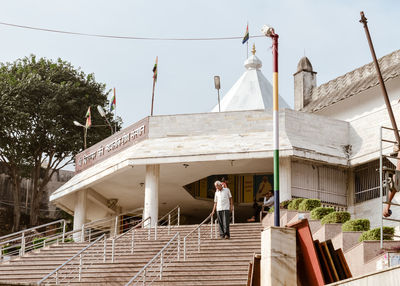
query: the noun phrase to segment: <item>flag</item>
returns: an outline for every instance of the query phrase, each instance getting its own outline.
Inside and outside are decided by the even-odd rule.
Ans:
[[[110,112],[111,112],[116,109],[116,91],[114,87],[113,92],[114,90],[113,96],[110,103]]]
[[[88,110],[85,117],[86,117],[86,126],[84,127],[88,128],[92,125],[91,120],[91,116],[90,105],[88,109]]]
[[[246,31],[242,41],[242,44],[246,43],[249,39],[249,35],[248,24],[246,30]]]
[[[154,64],[153,71],[153,78],[155,82],[157,81],[157,77],[158,67],[157,68],[158,62],[158,55],[156,58],[155,66]]]

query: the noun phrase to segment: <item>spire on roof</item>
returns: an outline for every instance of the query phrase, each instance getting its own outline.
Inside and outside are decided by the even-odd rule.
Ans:
[[[272,106],[273,102],[272,97],[272,86],[270,83],[261,72],[262,62],[255,54],[256,52],[255,45],[253,45],[252,54],[244,63],[246,69],[242,76],[239,79],[225,95],[221,101],[221,111],[258,110],[256,109],[272,110]],[[281,96],[279,96],[279,102],[280,108],[289,108],[289,106]],[[211,112],[218,112],[220,106],[216,105]]]

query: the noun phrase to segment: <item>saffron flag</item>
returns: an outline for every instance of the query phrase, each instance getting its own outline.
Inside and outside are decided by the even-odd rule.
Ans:
[[[242,44],[246,43],[249,39],[249,35],[248,24],[246,30],[246,31],[242,41]]]
[[[114,90],[113,96],[110,103],[110,112],[116,109],[116,91],[114,87],[113,92]]]
[[[90,105],[86,114],[86,123],[85,127],[88,128],[92,125],[91,120],[91,116]]]
[[[157,80],[157,74],[158,70],[157,72],[158,68],[157,66],[158,64],[158,55],[156,58],[156,61],[152,71],[153,71],[153,78],[156,83]]]

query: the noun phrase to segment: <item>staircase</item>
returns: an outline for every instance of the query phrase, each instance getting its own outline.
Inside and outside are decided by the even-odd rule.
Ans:
[[[208,238],[201,241],[201,252],[193,251],[188,253],[185,262],[181,256],[179,261],[173,261],[164,268],[162,280],[155,280],[153,285],[246,285],[247,281],[248,264],[254,253],[260,253],[260,233],[262,228],[260,223],[240,224],[231,225],[231,240],[209,238],[210,225],[201,226],[201,232],[208,233]],[[85,266],[92,261],[83,261],[84,268],[80,283],[75,282],[71,284],[94,285],[125,285],[166,243],[178,231],[182,237],[194,229],[195,225],[186,225],[182,226],[175,226],[169,235],[164,230],[164,235],[155,240],[153,230],[151,234],[151,240],[148,240],[148,230],[139,228],[135,233],[135,242],[133,254],[131,254],[131,235],[126,235],[120,240],[116,241],[114,263],[111,262],[111,239],[107,239],[106,250],[106,261],[95,261],[85,270]],[[34,285],[42,278],[75,254],[89,243],[68,243],[53,245],[37,250],[31,251],[24,256],[0,264],[0,285]],[[100,254],[104,253],[104,243],[99,243],[92,247]],[[163,226],[157,230],[162,233]]]
[[[309,220],[310,229],[314,240],[318,240],[321,242],[331,239],[332,242],[335,249],[341,248],[343,251],[347,262],[354,277],[366,274],[377,270],[376,263],[380,263],[387,253],[400,250],[400,241],[384,241],[383,249],[380,249],[380,241],[370,241],[358,242],[359,236],[363,233],[360,231],[346,232],[342,232],[341,224],[329,224],[321,225],[320,220],[311,220],[309,212],[300,211],[300,212],[281,209],[280,212],[280,220],[281,226],[295,222],[300,219],[305,218]],[[262,224],[264,227],[269,226],[273,226],[274,218],[274,214],[270,213],[263,219]]]

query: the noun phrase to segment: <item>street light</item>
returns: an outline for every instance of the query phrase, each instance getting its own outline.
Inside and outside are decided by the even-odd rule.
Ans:
[[[106,116],[106,114],[103,108],[99,105],[98,104],[97,109],[98,111],[102,117],[104,117],[107,123],[110,128],[111,132],[111,136],[113,133],[113,129],[109,121]]]
[[[220,96],[219,92],[220,88],[220,77],[218,76],[214,76],[214,83],[216,90],[217,88],[218,96],[218,100],[219,112],[221,112],[220,105]]]
[[[273,159],[274,185],[274,213],[275,211],[274,220],[274,226],[280,226],[280,215],[279,184],[279,114],[278,91],[278,41],[279,35],[275,33],[274,28],[264,25],[261,30],[265,36],[271,38],[273,43],[272,47],[273,59],[273,135],[274,155]]]
[[[87,132],[87,128],[86,126],[82,124],[77,121],[74,120],[73,123],[75,126],[82,127],[84,128],[84,151],[86,148],[86,142]]]

